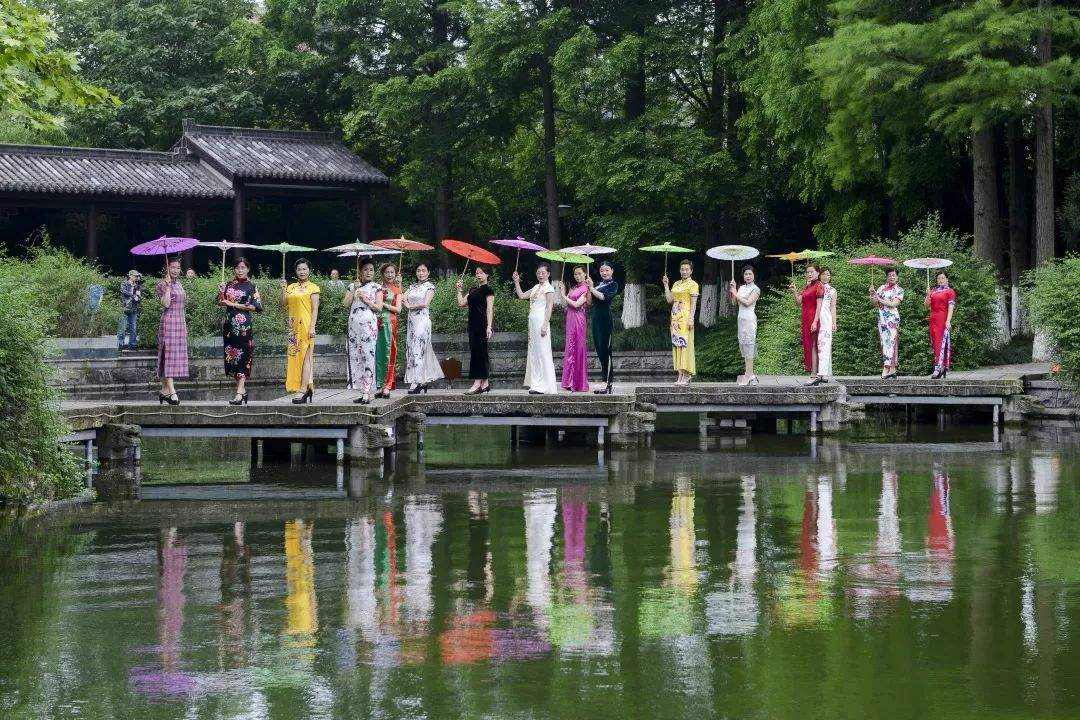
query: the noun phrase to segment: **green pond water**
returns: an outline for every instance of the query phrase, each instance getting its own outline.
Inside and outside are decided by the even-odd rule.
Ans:
[[[986,442],[985,430],[942,438],[930,429],[912,445],[873,438],[814,441],[796,435],[710,440],[702,451],[696,438],[658,438],[655,449],[600,455],[586,448],[511,448],[495,433],[429,434],[426,458],[393,467],[386,481],[369,481],[345,467],[342,492],[332,458],[292,456],[253,466],[243,443],[145,444],[145,493],[156,498],[0,523],[0,718],[1080,718],[1080,469],[1076,445],[1007,435],[1003,444]]]

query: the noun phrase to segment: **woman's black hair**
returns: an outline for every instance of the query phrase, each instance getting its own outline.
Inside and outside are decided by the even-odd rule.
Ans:
[[[887,276],[891,273],[895,273],[899,276],[899,271],[897,267],[890,266],[885,269],[885,275]]]
[[[826,265],[821,265],[818,269],[819,275],[822,274],[827,271],[831,273],[832,272],[830,267]]]
[[[392,262],[388,262],[383,264],[383,265],[379,267],[379,272],[380,276],[384,275],[386,269],[390,268],[394,268],[395,272],[397,268],[396,264]]]
[[[490,270],[484,265],[478,262],[474,267],[474,276],[477,271],[482,271],[486,275],[491,275]]]
[[[366,266],[370,266],[374,269],[375,265],[374,261],[370,258],[365,258],[360,261],[359,268],[362,271]]]
[[[294,263],[294,271],[302,264],[307,265],[310,270],[311,266],[310,262],[306,258],[302,257],[297,259]]]
[[[748,270],[752,272],[756,275],[756,271],[755,267],[751,264],[745,264],[741,269],[741,273],[744,274]]]
[[[935,275],[935,279],[943,274],[947,279],[951,280],[951,278],[947,271],[944,269],[939,269]]]
[[[424,267],[430,271],[430,267],[426,261],[422,260],[415,264],[415,269],[414,271],[419,269],[420,267]]]
[[[167,265],[171,265],[175,263],[181,263],[181,259],[177,256],[178,257],[170,257],[167,262]]]
[[[551,268],[549,263],[545,262],[542,262],[536,266],[538,271],[540,268],[544,268],[548,272],[549,276],[551,272]]]
[[[606,267],[611,269],[614,270],[614,267],[612,263],[606,260],[602,260],[599,264],[598,268],[602,268]]]
[[[251,265],[246,258],[242,256],[237,256],[233,261],[232,266],[234,269],[242,263],[250,269]]]
[[[680,268],[683,265],[687,265],[691,268],[692,272],[694,267],[692,260],[688,258],[683,258],[679,264]]]
[[[575,271],[580,270],[588,276],[588,271],[585,265],[575,265],[572,269],[572,273],[577,272]]]

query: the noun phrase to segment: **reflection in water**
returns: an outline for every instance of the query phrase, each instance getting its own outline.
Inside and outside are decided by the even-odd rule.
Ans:
[[[314,559],[312,544],[313,524],[299,519],[285,522],[284,540],[286,571],[286,623],[284,631],[286,639],[285,647],[301,650],[294,659],[309,663],[314,660],[314,652],[309,651],[316,645],[317,617],[317,602],[315,592]]]
[[[246,645],[247,625],[250,610],[251,582],[250,550],[245,541],[245,522],[236,522],[224,539],[220,571],[221,602],[220,607],[219,664],[222,669],[237,669],[247,666],[247,649]]]
[[[363,501],[312,503],[304,519],[286,519],[278,503],[200,504],[197,525],[158,529],[167,507],[144,502],[120,523],[98,515],[71,531],[70,556],[53,564],[45,596],[0,594],[7,604],[36,603],[46,632],[6,634],[10,662],[0,665],[0,703],[4,717],[289,718],[338,717],[712,717],[970,717],[975,705],[981,718],[1080,716],[1071,667],[1080,647],[1074,621],[1080,611],[1080,498],[1070,456],[1044,450],[987,456],[853,456],[849,449],[823,446],[829,457],[815,461],[664,454],[643,483],[577,484],[561,479],[556,489],[472,480],[466,491],[430,484],[389,494],[383,486]],[[19,575],[20,538],[12,537],[4,568]]]
[[[736,534],[735,559],[731,566],[731,576],[727,587],[709,594],[706,598],[707,626],[710,634],[731,635],[743,635],[753,633],[758,625],[759,606],[756,585],[758,565],[757,560],[757,539],[756,476],[744,475],[741,479],[741,496]]]

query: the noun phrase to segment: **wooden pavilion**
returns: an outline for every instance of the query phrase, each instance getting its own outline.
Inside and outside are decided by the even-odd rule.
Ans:
[[[129,218],[134,214],[167,215],[182,236],[196,235],[196,224],[204,215],[231,216],[231,240],[244,243],[249,203],[256,201],[281,205],[281,237],[290,240],[290,214],[294,204],[331,200],[344,201],[355,237],[366,241],[369,236],[369,206],[372,187],[388,185],[388,177],[346,147],[337,132],[287,131],[200,125],[184,119],[182,136],[170,152],[162,152],[0,144],[0,213],[16,213],[23,209],[45,208],[82,215],[85,256],[99,259],[99,220],[106,214]],[[128,230],[131,242],[148,239]]]

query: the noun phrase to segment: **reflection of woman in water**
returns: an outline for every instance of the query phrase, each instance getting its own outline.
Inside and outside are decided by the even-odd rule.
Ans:
[[[551,555],[557,504],[554,490],[540,489],[525,493],[524,502],[526,544],[526,602],[531,607],[536,627],[545,633],[549,630],[552,599],[552,589],[550,573]]]
[[[184,578],[186,570],[187,553],[186,544],[179,535],[176,527],[161,530],[158,548],[159,573],[158,580],[158,643],[161,649],[162,664],[165,670],[172,672],[179,670],[180,645],[183,627],[185,598],[184,591]]]
[[[285,523],[286,595],[285,603],[287,611],[285,633],[288,647],[310,649],[316,645],[315,634],[318,628],[313,549],[312,545],[313,525],[303,520],[292,520]],[[302,658],[308,662],[314,661],[314,652],[304,652]]]
[[[442,512],[435,495],[423,496],[408,496],[404,502],[405,540],[405,559],[406,563],[403,608],[406,621],[426,627],[430,621],[433,609],[432,584],[433,561],[432,546],[442,527]]]
[[[849,592],[857,601],[857,614],[864,617],[868,614],[874,601],[899,596],[901,538],[898,509],[898,475],[888,460],[882,460],[882,484],[879,502],[877,533],[874,550],[869,558],[852,568],[852,586]]]
[[[756,508],[755,499],[757,478],[753,475],[744,475],[741,479],[741,502],[736,531],[735,559],[731,566],[731,574],[728,586],[710,593],[706,598],[706,616],[709,634],[744,635],[755,631],[758,623],[759,607],[755,586],[757,575]]]
[[[247,666],[247,654],[245,644],[251,597],[251,583],[250,550],[245,541],[245,523],[236,521],[223,542],[220,576],[221,599],[220,612],[219,657],[225,668],[235,669]]]
[[[689,593],[696,588],[698,579],[694,552],[695,536],[694,513],[694,489],[689,477],[681,475],[675,478],[675,489],[672,500],[670,523],[671,545],[671,581],[674,586]]]

